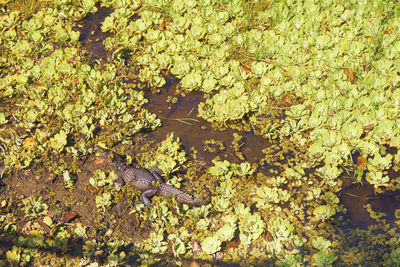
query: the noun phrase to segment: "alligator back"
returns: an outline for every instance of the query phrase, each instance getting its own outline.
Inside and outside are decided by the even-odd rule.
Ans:
[[[153,182],[157,182],[158,181],[148,170],[144,169],[140,169],[133,167],[127,167],[121,174],[123,180],[127,183],[132,185],[136,188],[143,191],[149,189],[153,187]]]

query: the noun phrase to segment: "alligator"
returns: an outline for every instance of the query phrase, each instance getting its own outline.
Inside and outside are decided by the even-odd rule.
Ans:
[[[151,202],[148,199],[158,193],[163,196],[170,197],[175,197],[179,202],[187,204],[190,206],[200,206],[208,203],[207,201],[197,198],[165,183],[161,177],[162,171],[154,166],[149,170],[141,168],[137,168],[131,165],[127,165],[122,156],[110,150],[104,149],[98,146],[96,148],[99,152],[114,168],[119,179],[116,183],[118,185],[122,185],[126,183],[133,185],[136,188],[142,191],[142,199],[145,206],[149,206]]]

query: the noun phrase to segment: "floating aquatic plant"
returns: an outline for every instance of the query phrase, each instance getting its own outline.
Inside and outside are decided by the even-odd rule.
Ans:
[[[0,42],[2,54],[0,62],[0,92],[4,105],[0,113],[1,159],[7,170],[27,168],[38,162],[62,174],[67,186],[75,185],[71,175],[74,166],[55,166],[53,158],[73,157],[77,159],[89,157],[94,142],[102,142],[109,147],[117,143],[128,144],[134,134],[144,129],[154,130],[162,122],[142,106],[147,102],[140,89],[144,83],[161,88],[167,83],[165,73],[171,73],[181,80],[178,88],[182,93],[203,92],[205,99],[199,106],[199,115],[210,122],[232,126],[244,123],[268,138],[285,141],[276,155],[269,153],[265,162],[274,163],[289,157],[291,149],[296,157],[285,165],[276,164],[269,175],[257,175],[256,166],[244,161],[234,163],[217,159],[199,179],[212,191],[211,204],[193,209],[155,197],[153,207],[135,206],[132,216],[153,227],[149,237],[136,245],[141,263],[154,264],[159,253],[172,253],[176,257],[190,257],[189,236],[197,238],[203,250],[199,257],[210,259],[212,254],[236,261],[261,259],[279,265],[314,265],[349,264],[373,265],[372,261],[393,265],[399,261],[395,233],[382,220],[383,215],[368,209],[379,224],[375,229],[385,229],[383,236],[372,237],[372,231],[347,231],[339,227],[342,221],[337,191],[341,190],[341,177],[348,172],[356,182],[369,182],[378,193],[397,188],[398,179],[388,172],[399,164],[400,133],[396,127],[399,121],[399,4],[394,1],[255,1],[185,1],[85,0],[78,2],[60,0],[27,15],[1,7]],[[102,24],[102,30],[110,35],[103,43],[113,56],[105,64],[90,60],[79,42],[80,35],[77,25],[80,20],[102,6],[113,8]],[[66,250],[71,229],[46,214],[49,208],[41,199],[28,199],[21,206],[28,214],[55,228],[48,234],[61,239],[39,245],[37,230],[20,242]],[[180,184],[172,173],[186,168],[187,159],[178,137],[169,135],[154,152],[151,164],[160,167],[173,183]],[[96,172],[88,182],[94,187],[101,187],[96,199],[97,207],[106,214],[120,196],[111,189],[115,175]],[[106,249],[103,240],[87,240],[83,248],[84,257],[105,257],[110,265],[123,262],[127,257],[116,245]],[[8,261],[21,265],[30,262],[33,257],[24,249],[12,247],[5,254]],[[17,230],[14,214],[4,211],[9,206],[6,202],[0,211],[1,233]],[[137,87],[126,83],[122,74],[126,63],[138,68]],[[74,228],[76,236],[85,236],[85,230],[78,226]],[[356,154],[361,160],[355,165],[351,160]],[[239,139],[235,139],[234,149],[239,151]],[[342,243],[355,245],[343,249]],[[364,257],[354,257],[352,253],[361,253]]]

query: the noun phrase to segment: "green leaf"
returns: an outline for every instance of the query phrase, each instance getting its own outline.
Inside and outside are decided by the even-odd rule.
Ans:
[[[183,77],[182,82],[181,80],[182,87],[190,91],[198,88],[201,87],[202,81],[202,76],[200,73],[194,72],[195,73],[191,73]]]
[[[227,224],[224,225],[224,226],[217,230],[216,235],[220,241],[224,242],[229,241],[234,238],[236,227],[232,227],[231,225]]]
[[[328,266],[332,266],[332,265],[335,260],[335,254],[332,252],[327,251],[329,250],[323,250],[325,251],[320,251],[317,253],[313,255],[312,260],[315,265],[315,266],[319,267]]]
[[[62,129],[59,133],[55,134],[53,138],[50,139],[50,143],[51,147],[57,151],[57,152],[61,152],[64,148],[67,143],[67,135],[65,131],[63,130]]]
[[[239,237],[242,243],[246,245],[250,245],[252,241],[258,239],[256,238],[260,237],[264,230],[264,223],[259,214],[253,214],[247,213],[243,215],[245,216],[239,216],[240,219],[239,224],[239,228],[240,232]]]
[[[95,9],[95,4],[96,4],[94,0],[82,0],[80,3],[81,6],[88,12],[94,12],[98,9],[96,7]]]
[[[47,216],[45,216],[43,220],[43,221],[46,225],[51,226],[53,223],[53,219],[52,221],[51,217]]]
[[[6,124],[8,121],[6,118],[5,114],[1,112],[0,113],[0,125]]]
[[[77,180],[77,176],[72,174],[70,174],[68,170],[66,170],[63,172],[63,176],[65,184],[67,188],[71,188],[76,182]]]
[[[279,219],[270,220],[269,222],[268,231],[271,232],[276,239],[282,240],[286,240],[290,238],[293,235],[294,227],[288,220],[279,218]]]
[[[316,218],[324,221],[330,218],[336,214],[336,212],[335,208],[330,205],[319,205],[313,212],[313,213],[316,217]]]
[[[252,73],[259,75],[264,75],[266,72],[268,68],[267,64],[264,62],[254,62],[256,61],[252,62],[251,69]]]
[[[311,241],[313,247],[319,250],[325,250],[329,249],[332,244],[329,240],[327,240],[320,236],[319,236],[315,238]]]
[[[107,16],[104,20],[102,25],[101,28],[102,31],[105,32],[112,31],[110,30],[114,29],[114,22],[115,24],[114,20],[115,20],[114,16]]]
[[[221,241],[215,236],[211,236],[213,237],[208,237],[204,239],[201,243],[201,247],[203,251],[207,254],[213,254],[220,250],[221,248]]]

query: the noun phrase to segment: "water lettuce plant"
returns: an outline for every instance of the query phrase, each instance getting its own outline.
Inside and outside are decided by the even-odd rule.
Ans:
[[[400,8],[396,1],[296,1],[222,1],[86,0],[78,1],[58,0],[27,14],[7,6],[0,7],[0,94],[2,101],[0,108],[0,158],[7,173],[38,166],[57,176],[71,192],[82,183],[72,174],[79,173],[76,161],[91,159],[94,145],[101,143],[108,147],[118,144],[127,149],[137,132],[156,129],[162,122],[144,107],[147,102],[142,89],[146,85],[163,90],[170,73],[180,80],[177,90],[185,94],[203,94],[204,100],[198,107],[199,116],[215,125],[251,130],[273,140],[258,168],[241,156],[238,161],[216,159],[203,168],[190,161],[177,134],[171,133],[155,147],[149,145],[139,148],[139,165],[148,167],[158,166],[173,185],[181,186],[180,171],[187,171],[187,183],[201,184],[210,191],[210,204],[194,208],[155,196],[150,207],[131,204],[128,224],[149,235],[133,241],[119,232],[126,218],[117,218],[115,211],[124,199],[137,197],[139,192],[128,188],[114,189],[115,174],[96,170],[87,180],[88,191],[93,193],[93,210],[100,209],[100,215],[95,219],[99,229],[63,223],[47,212],[53,208],[42,198],[33,196],[20,201],[20,209],[33,220],[21,229],[8,201],[0,204],[0,229],[2,234],[21,230],[25,234],[20,243],[3,253],[6,260],[16,265],[30,263],[36,255],[20,246],[31,245],[36,248],[53,247],[64,253],[71,237],[84,238],[82,255],[90,260],[111,264],[123,263],[130,252],[142,264],[156,264],[163,255],[173,255],[174,260],[196,257],[207,260],[217,260],[285,265],[372,265],[377,262],[393,265],[399,262],[397,221],[388,223],[384,215],[365,205],[377,224],[366,230],[349,230],[343,217],[345,210],[339,201],[344,176],[351,172],[353,181],[371,185],[377,193],[397,190],[399,179],[393,172],[400,162],[399,93]],[[109,9],[100,30],[108,34],[103,44],[111,56],[105,60],[91,57],[81,45],[80,20],[104,7]],[[236,135],[231,147],[239,155],[241,138]],[[127,249],[117,241],[122,237],[132,246]],[[201,244],[196,252],[190,244]],[[65,203],[72,206],[73,200],[65,198]],[[44,243],[39,238],[52,237]],[[48,233],[41,223],[52,229]]]
[[[342,164],[348,164],[352,153],[362,150],[362,144],[369,141],[376,145],[393,144],[399,137],[394,126],[399,114],[396,106],[398,77],[396,71],[397,50],[399,42],[396,36],[398,20],[398,6],[392,2],[386,6],[376,0],[373,4],[350,2],[346,3],[311,1],[304,3],[300,1],[281,2],[276,0],[265,6],[261,4],[252,6],[255,11],[251,22],[246,20],[245,12],[251,5],[236,0],[222,5],[208,1],[195,1],[178,9],[170,7],[164,2],[147,1],[154,10],[138,9],[141,18],[130,23],[125,20],[134,14],[128,12],[117,18],[112,15],[113,25],[103,29],[109,31],[118,29],[119,25],[128,25],[128,37],[139,41],[133,50],[127,43],[118,42],[118,37],[110,37],[113,49],[126,49],[135,53],[142,68],[139,75],[156,87],[163,84],[151,82],[160,75],[160,69],[169,71],[181,80],[181,91],[201,91],[210,96],[199,105],[199,115],[209,121],[222,123],[238,121],[253,114],[270,113],[267,99],[275,99],[289,92],[303,101],[289,106],[279,131],[281,137],[301,138],[301,143],[311,140],[309,155],[314,158],[313,167],[324,162],[337,172],[326,175],[324,170],[321,175],[332,186],[337,184],[333,177],[343,172]],[[379,192],[387,184],[387,179],[378,182],[377,170],[367,168],[371,174],[367,180],[375,185]],[[372,11],[378,10],[373,19],[360,24]],[[162,59],[158,67],[150,58]],[[114,14],[119,14],[120,4]],[[311,17],[310,9],[316,16]],[[394,165],[388,164],[386,170]],[[381,157],[385,151],[380,150]],[[265,124],[260,127],[271,127]]]
[[[2,64],[9,66],[7,72],[3,72],[0,82],[2,98],[17,111],[12,114],[2,116],[2,143],[8,148],[3,156],[6,168],[26,168],[35,160],[40,160],[41,155],[48,153],[59,155],[68,151],[78,156],[86,155],[89,151],[83,148],[88,141],[93,140],[95,129],[111,122],[116,127],[128,126],[113,137],[119,141],[146,127],[153,128],[159,125],[159,120],[140,107],[147,101],[143,97],[143,93],[132,88],[116,78],[116,66],[109,64],[102,66],[83,61],[85,52],[73,46],[78,46],[79,32],[72,30],[71,20],[80,18],[90,12],[95,12],[94,1],[88,1],[79,7],[68,5],[62,8],[68,8],[67,18],[56,17],[59,6],[43,10],[35,14],[28,20],[23,20],[17,11],[1,17],[2,44],[4,51]],[[59,46],[54,47],[54,41],[60,42]],[[16,134],[16,127],[23,129]],[[126,113],[129,106],[131,114]],[[16,138],[7,138],[12,134]],[[68,145],[73,140],[75,145]],[[11,118],[14,123],[8,123]],[[19,35],[15,35],[16,30]]]
[[[181,167],[182,164],[186,162],[186,155],[181,146],[179,137],[175,136],[174,132],[167,135],[166,140],[163,140],[158,148],[153,160],[147,163],[149,167],[156,166],[164,173],[167,177],[174,172],[178,171]]]

